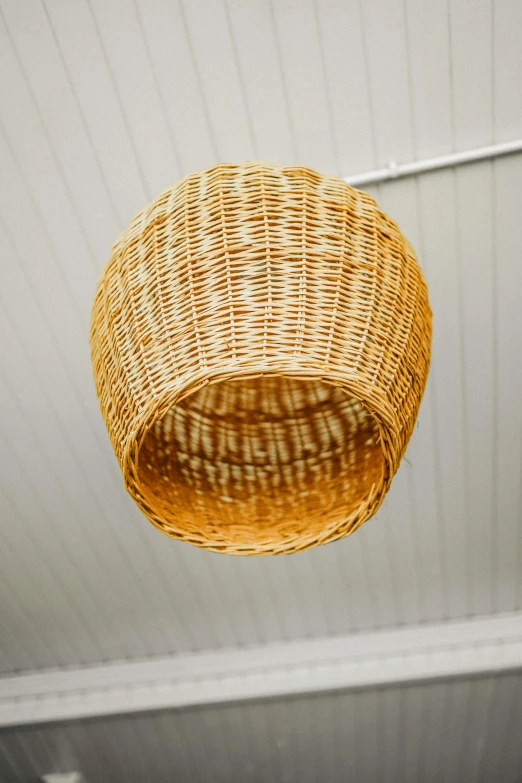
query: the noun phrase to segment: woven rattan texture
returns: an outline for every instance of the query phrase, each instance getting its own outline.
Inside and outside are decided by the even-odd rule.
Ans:
[[[91,327],[93,368],[102,411],[128,490],[149,520],[169,535],[212,550],[234,554],[292,553],[348,535],[377,510],[397,469],[413,428],[428,373],[432,321],[426,286],[413,251],[393,221],[381,211],[372,198],[336,178],[322,176],[309,169],[248,162],[243,165],[222,165],[186,177],[137,215],[115,245],[97,288]]]

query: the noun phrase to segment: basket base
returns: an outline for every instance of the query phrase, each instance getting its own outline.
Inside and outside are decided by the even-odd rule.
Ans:
[[[309,380],[267,375],[259,377],[228,380],[210,384],[183,399],[154,424],[143,441],[138,460],[139,487],[153,513],[152,520],[170,535],[214,550],[248,554],[265,554],[297,551],[345,535],[373,512],[368,509],[369,498],[375,506],[375,489],[383,482],[384,458],[380,445],[378,424],[361,403],[338,387],[317,379]]]

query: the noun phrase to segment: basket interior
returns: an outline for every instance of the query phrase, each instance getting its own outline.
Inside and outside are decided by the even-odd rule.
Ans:
[[[384,461],[376,421],[356,398],[348,396],[342,389],[318,380],[303,380],[278,376],[261,376],[211,384],[187,397],[168,411],[147,433],[139,453],[138,476],[141,491],[148,503],[166,522],[166,532],[171,527],[193,543],[218,549],[233,546],[262,551],[292,551],[293,542],[299,541],[298,549],[324,538],[326,532],[349,520],[356,520],[362,506],[383,475]]]

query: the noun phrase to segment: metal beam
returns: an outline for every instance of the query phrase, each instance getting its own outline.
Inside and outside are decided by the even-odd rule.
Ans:
[[[522,139],[511,141],[460,152],[453,153],[443,156],[401,164],[391,161],[387,167],[367,172],[347,176],[343,178],[345,182],[355,187],[388,181],[433,171],[496,158],[512,154],[522,152]]]
[[[42,783],[84,783],[84,780],[80,772],[71,772],[69,773],[56,773],[45,775],[41,778]]]
[[[522,612],[466,621],[410,627],[398,630],[275,644],[250,649],[234,649],[130,662],[119,662],[92,667],[47,671],[0,678],[0,726],[31,724],[114,714],[310,693],[498,672],[522,668]]]

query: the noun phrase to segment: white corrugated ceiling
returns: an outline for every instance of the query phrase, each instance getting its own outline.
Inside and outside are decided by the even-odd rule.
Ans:
[[[521,609],[522,329],[522,156],[517,155],[377,186],[371,191],[412,241],[427,277],[434,316],[433,365],[419,420],[405,461],[380,512],[351,539],[294,556],[245,559],[207,553],[167,539],[149,525],[126,496],[95,397],[88,344],[89,317],[96,281],[114,239],[138,209],[183,174],[223,161],[261,159],[312,166],[323,172],[342,175],[522,137],[522,3],[514,0],[96,0],[0,0],[0,197],[1,469],[0,473],[2,577],[0,670],[8,672],[329,635]]]
[[[4,578],[9,599],[3,602],[3,671],[333,633],[520,608],[518,536],[520,513],[522,286],[522,157],[513,157],[381,186],[375,194],[415,245],[429,282],[435,324],[433,367],[418,427],[405,462],[381,513],[352,539],[295,557],[244,560],[205,553],[168,540],[150,527],[125,496],[94,394],[88,346],[89,313],[96,280],[114,238],[139,207],[182,174],[218,161],[257,158],[303,163],[340,175],[381,165],[522,136],[522,5],[508,2],[376,2],[224,2],[30,1],[3,0],[0,51],[2,282],[2,469]]]

